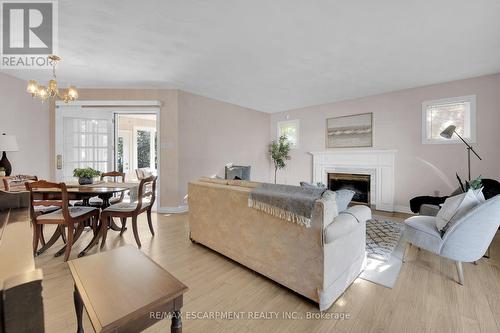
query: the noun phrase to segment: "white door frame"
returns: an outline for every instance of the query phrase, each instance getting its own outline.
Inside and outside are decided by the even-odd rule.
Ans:
[[[112,141],[111,151],[113,155],[113,168],[116,164],[115,145],[117,141],[118,133],[115,122],[116,114],[156,114],[156,131],[158,138],[157,153],[157,173],[158,177],[157,184],[157,202],[160,203],[161,185],[161,133],[160,129],[161,119],[161,111],[160,113],[161,102],[156,100],[108,100],[104,101],[94,100],[74,101],[69,104],[60,101],[56,101],[56,119],[55,123],[56,149],[56,159],[58,154],[62,154],[58,149],[58,128],[61,128],[63,118],[61,112],[59,120],[57,115],[58,111],[61,107],[70,108],[80,116],[92,112],[108,112],[112,118],[114,126],[114,136],[111,141]],[[60,145],[62,148],[62,133],[60,133]]]

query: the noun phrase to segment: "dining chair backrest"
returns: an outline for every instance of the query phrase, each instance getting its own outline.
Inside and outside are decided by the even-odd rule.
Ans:
[[[138,180],[140,180],[153,176],[153,171],[149,168],[138,168],[137,170],[136,168],[136,173]]]
[[[5,191],[13,191],[13,190],[17,191],[24,190],[25,188],[25,182],[35,181],[39,181],[38,180],[37,176],[25,175],[15,175],[17,176],[13,176],[5,177],[3,179],[3,183]]]
[[[120,180],[123,184],[125,181],[125,173],[124,173],[117,171],[113,171],[109,172],[106,172],[101,174],[100,180],[102,181],[106,179],[107,178],[113,178],[113,181],[117,182],[117,179],[120,178]]]
[[[25,183],[26,188],[30,193],[31,206],[31,210],[32,216],[35,216],[34,211],[34,206],[43,206],[47,207],[52,206],[56,206],[61,207],[63,215],[65,221],[70,221],[69,206],[69,202],[67,188],[65,183],[57,183],[49,182],[42,180],[41,181],[29,182]],[[55,197],[57,198],[43,199],[36,199],[35,194],[37,189],[55,189],[54,193],[61,193]]]
[[[125,173],[117,171],[109,171],[111,172],[106,172],[101,174],[100,180],[103,181],[107,178],[113,178],[111,179],[115,182],[118,182],[118,179],[120,179],[120,182],[125,183],[125,179],[126,177]],[[125,196],[125,192],[123,190],[119,196],[115,196],[121,201],[123,200]]]
[[[139,185],[138,196],[138,201],[137,210],[140,210],[144,201],[144,200],[149,198],[149,206],[153,206],[156,196],[156,186],[157,176],[151,176],[146,178],[142,179]]]

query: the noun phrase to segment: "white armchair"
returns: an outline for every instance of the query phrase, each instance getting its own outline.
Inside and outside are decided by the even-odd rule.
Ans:
[[[497,195],[472,209],[465,215],[454,222],[442,236],[437,228],[434,216],[415,216],[408,218],[405,222],[405,228],[404,237],[409,243],[441,256],[455,261],[459,279],[459,283],[463,285],[464,281],[462,266],[462,262],[474,262],[480,259],[487,251],[500,225],[500,195]]]

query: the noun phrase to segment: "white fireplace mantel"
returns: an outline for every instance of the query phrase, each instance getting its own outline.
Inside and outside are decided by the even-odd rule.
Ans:
[[[310,152],[313,157],[313,183],[320,182],[327,184],[328,180],[328,173],[362,173],[371,175],[371,192],[372,202],[377,210],[394,211],[394,204],[395,178],[394,174],[395,158],[398,150],[364,149],[339,149],[326,151]]]

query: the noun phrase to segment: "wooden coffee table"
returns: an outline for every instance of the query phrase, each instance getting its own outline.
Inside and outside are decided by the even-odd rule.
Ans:
[[[69,267],[75,283],[74,299],[79,333],[83,333],[82,319],[83,307],[85,307],[95,332],[139,332],[158,322],[159,318],[166,318],[168,313],[172,317],[171,332],[182,333],[182,325],[180,311],[183,304],[183,294],[189,289],[169,273],[136,248],[131,246],[124,246],[115,249],[97,254],[68,261]]]

